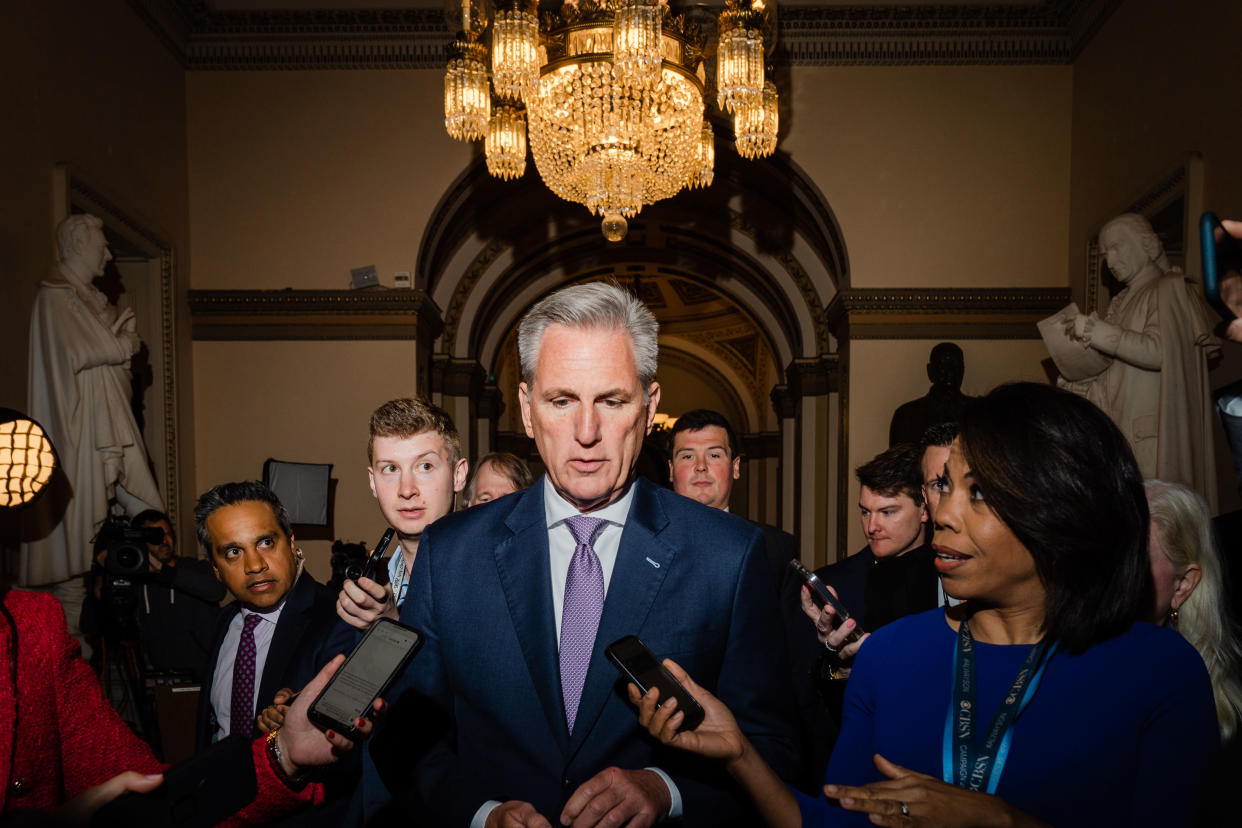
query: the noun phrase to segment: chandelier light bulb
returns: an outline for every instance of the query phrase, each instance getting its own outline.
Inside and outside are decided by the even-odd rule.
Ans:
[[[714,178],[714,132],[710,122],[704,120],[702,127],[699,149],[697,169],[692,176],[688,185],[695,188],[704,188],[710,186]]]
[[[503,98],[526,101],[533,93],[538,82],[540,61],[538,22],[535,12],[535,3],[525,0],[505,0],[496,14],[493,26],[491,58],[495,93]]]
[[[525,170],[527,149],[526,115],[520,106],[502,103],[493,108],[485,144],[485,159],[490,174],[506,181],[522,176]]]
[[[736,0],[730,0],[729,6],[718,18],[719,34],[717,53],[717,104],[722,111],[735,113],[738,107],[754,105],[760,101],[765,80],[764,67],[764,48],[762,36],[762,13],[749,8],[742,8]]]
[[[460,35],[450,47],[448,64],[445,79],[445,126],[449,135],[458,140],[480,140],[486,135],[490,114],[490,95],[486,65],[487,50],[483,45]]]
[[[613,31],[613,48],[614,64],[621,79],[629,83],[649,84],[658,78],[662,64],[662,20],[667,7],[666,0],[617,0]]]

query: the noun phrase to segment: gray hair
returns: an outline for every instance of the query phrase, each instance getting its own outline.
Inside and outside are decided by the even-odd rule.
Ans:
[[[258,502],[267,504],[271,509],[281,531],[287,538],[292,538],[292,525],[288,511],[273,491],[266,485],[259,481],[243,481],[217,485],[199,497],[194,510],[196,535],[200,547],[208,559],[212,559],[212,548],[210,534],[207,528],[207,520],[218,509],[244,502]]]
[[[541,300],[522,318],[518,333],[518,347],[523,380],[528,383],[533,382],[543,334],[548,326],[555,324],[578,328],[617,329],[627,332],[631,339],[637,372],[645,394],[656,374],[658,358],[658,323],[651,311],[634,296],[613,282],[592,282],[563,288]]]
[[[1139,243],[1150,260],[1154,261],[1162,272],[1166,272],[1171,268],[1162,243],[1146,217],[1136,213],[1124,213],[1107,222],[1100,230],[1100,236],[1110,229],[1123,229],[1133,237]]]
[[[103,223],[101,219],[91,214],[73,214],[60,223],[56,232],[57,245],[61,261],[65,260],[69,254],[77,251],[80,245],[84,244],[88,241],[91,231],[97,229],[102,231]]]

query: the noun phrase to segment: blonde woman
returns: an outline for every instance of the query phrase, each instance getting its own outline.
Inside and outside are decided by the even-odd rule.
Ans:
[[[1229,616],[1225,593],[1221,558],[1212,537],[1208,507],[1200,495],[1182,485],[1149,479],[1145,482],[1151,519],[1149,550],[1155,591],[1154,623],[1171,626],[1184,636],[1202,655],[1211,679],[1222,741],[1230,739],[1237,731],[1242,710],[1242,650],[1237,629]]]

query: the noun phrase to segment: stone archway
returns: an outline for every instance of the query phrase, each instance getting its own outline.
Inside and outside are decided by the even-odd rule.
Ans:
[[[669,371],[690,369],[718,387],[722,407],[738,418],[747,457],[743,480],[748,516],[795,532],[807,561],[825,561],[829,535],[829,503],[837,502],[835,346],[823,313],[837,291],[849,283],[848,259],[838,225],[823,195],[797,165],[781,154],[761,162],[743,162],[724,141],[719,141],[715,184],[648,207],[632,222],[625,242],[610,245],[601,238],[596,217],[548,192],[532,168],[515,183],[490,179],[481,158],[469,166],[442,198],[423,236],[415,280],[444,312],[445,328],[437,343],[431,386],[435,396],[457,420],[470,457],[498,447],[519,447],[524,439],[514,415],[517,377],[514,331],[522,314],[544,295],[571,282],[610,278],[635,287],[661,321],[661,343]]]

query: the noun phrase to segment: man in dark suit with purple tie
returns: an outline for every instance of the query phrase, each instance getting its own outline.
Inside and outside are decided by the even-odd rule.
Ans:
[[[725,699],[758,749],[783,772],[792,773],[795,757],[788,672],[783,663],[780,621],[765,566],[763,535],[753,524],[634,478],[634,468],[658,407],[656,320],[642,304],[615,285],[592,283],[563,289],[542,300],[524,317],[518,333],[523,379],[518,391],[523,421],[547,468],[547,475],[527,490],[444,518],[426,530],[401,618],[425,632],[426,645],[395,692],[394,720],[402,704],[418,699],[432,710],[407,729],[413,735],[440,724],[443,734],[412,766],[378,768],[402,811],[429,824],[493,828],[500,825],[549,826],[567,819],[589,827],[605,817],[639,827],[675,818],[690,826],[754,824],[754,816],[719,768],[663,747],[646,736],[603,649],[616,639],[634,633],[660,657],[673,657]]]

